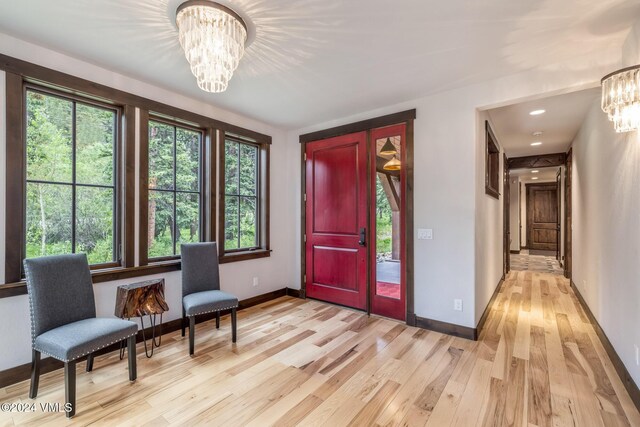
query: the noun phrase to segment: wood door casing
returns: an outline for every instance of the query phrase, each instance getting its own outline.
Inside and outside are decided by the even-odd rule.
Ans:
[[[565,277],[571,279],[572,275],[572,149],[570,149],[566,157],[565,180],[565,223],[564,230],[565,236],[564,259],[564,267]]]
[[[508,164],[508,159],[505,153],[503,156],[503,239],[504,237],[503,246],[503,280],[510,270],[510,248],[511,244],[510,221],[510,180]]]
[[[558,195],[556,182],[546,184],[527,184],[526,188],[527,206],[527,245],[529,249],[556,251],[557,247],[558,232],[557,228],[558,214]]]
[[[367,132],[361,132],[318,141],[306,144],[306,274],[306,296],[363,310],[367,308],[367,247],[360,244],[360,233],[363,228],[366,232],[368,216],[367,207]]]
[[[557,198],[556,196],[557,204],[557,222],[556,226],[557,231],[556,236],[556,258],[562,267],[562,260],[560,255],[561,243],[561,211],[562,213],[561,204],[562,202],[561,197],[562,193],[561,186],[561,169],[559,168],[556,176],[556,180]]]

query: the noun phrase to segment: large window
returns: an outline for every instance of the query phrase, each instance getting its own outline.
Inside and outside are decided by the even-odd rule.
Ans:
[[[4,227],[3,275],[0,279],[0,298],[26,293],[23,263],[25,258],[74,253],[87,253],[94,283],[173,271],[180,269],[180,247],[182,243],[217,240],[221,263],[269,256],[269,164],[270,136],[189,111],[6,56],[0,66],[3,72],[5,104],[4,127],[6,166],[2,184],[5,202]],[[225,158],[234,177],[225,180]],[[228,160],[224,141],[229,141]]]
[[[24,254],[26,258],[49,255],[82,252],[86,253],[90,264],[110,264],[118,261],[117,204],[117,178],[116,167],[119,113],[117,109],[29,87],[26,92],[26,197],[25,242]]]
[[[149,154],[148,258],[153,259],[171,258],[180,254],[180,243],[196,242],[201,240],[202,228],[201,165],[203,133],[199,129],[184,127],[152,118],[149,122]]]
[[[222,261],[240,260],[263,256],[268,256],[268,174],[268,144],[264,144],[225,133],[221,151],[222,156],[221,203],[221,209],[220,236]]]
[[[227,251],[240,250],[250,250],[260,246],[259,237],[259,163],[258,159],[259,147],[253,144],[245,143],[227,139],[225,143],[225,221],[224,246]]]

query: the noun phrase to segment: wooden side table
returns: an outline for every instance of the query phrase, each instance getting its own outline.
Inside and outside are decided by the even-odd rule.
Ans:
[[[154,348],[160,346],[162,334],[162,314],[169,309],[165,299],[164,293],[165,283],[163,278],[122,285],[118,286],[117,290],[115,312],[115,316],[129,319],[133,317],[138,317],[140,318],[145,349],[145,354],[149,359],[153,354]],[[144,324],[144,316],[149,316],[149,321],[152,327],[151,348],[150,352],[148,350]],[[156,342],[156,315],[160,314],[159,336]],[[121,345],[121,351],[120,358],[122,359],[124,355],[124,349]]]

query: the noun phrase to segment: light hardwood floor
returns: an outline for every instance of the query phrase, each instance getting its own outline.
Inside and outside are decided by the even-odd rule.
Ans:
[[[60,413],[0,414],[0,426],[29,423],[40,425],[88,424],[105,425],[251,425],[364,425],[497,426],[501,425],[546,426],[640,426],[639,416],[566,279],[546,273],[511,272],[494,304],[480,341],[474,342],[435,333],[318,302],[286,297],[239,312],[239,335],[237,345],[231,345],[228,319],[224,319],[218,332],[211,321],[197,326],[196,357],[188,357],[188,341],[177,333],[169,334],[152,359],[146,359],[139,345],[138,379],[134,384],[127,381],[126,363],[115,354],[96,358],[93,373],[84,373],[84,366],[78,367],[78,413],[70,422]],[[42,376],[37,402],[63,402],[64,394],[62,371]],[[0,402],[29,402],[27,381],[0,390]]]

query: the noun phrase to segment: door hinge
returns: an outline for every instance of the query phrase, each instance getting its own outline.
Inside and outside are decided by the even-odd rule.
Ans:
[[[306,274],[304,274],[303,279],[304,283],[306,283],[307,279],[306,278]]]
[[[308,201],[307,200],[307,196],[305,192],[304,197],[304,202]]]
[[[307,237],[305,233],[304,235],[304,240],[305,244],[307,240]]]
[[[308,154],[304,153],[304,161],[308,160],[307,159],[307,155]]]

